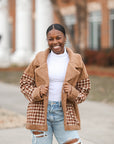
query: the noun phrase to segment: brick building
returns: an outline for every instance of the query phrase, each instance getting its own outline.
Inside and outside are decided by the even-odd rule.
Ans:
[[[85,35],[85,39],[82,43],[83,46],[89,48],[93,50],[97,50],[109,48],[114,48],[114,0],[87,0],[87,26],[83,33]],[[32,39],[31,43],[28,45],[31,45],[31,49],[33,49],[29,52],[31,53],[36,50],[35,49],[36,42],[35,34],[36,30],[35,27],[35,23],[37,19],[36,7],[36,3],[41,0],[28,0],[30,1],[24,0],[19,0],[16,4],[16,0],[1,0],[0,5],[0,19],[2,19],[2,16],[4,12],[2,12],[5,6],[5,1],[7,2],[8,6],[7,5],[8,11],[8,26],[9,44],[10,54],[17,50],[17,43],[21,44],[16,40],[16,33],[20,33],[20,30],[16,29],[19,25],[16,22],[16,13],[18,13],[15,8],[20,6],[18,6],[21,2],[21,8],[23,12],[26,8],[27,3],[29,2],[28,8],[30,6],[31,14],[29,13],[29,17],[31,15],[31,21],[27,19],[28,23],[26,21],[26,25],[31,25],[32,26],[32,30],[27,34],[31,36],[29,38],[26,33],[26,35],[28,39]],[[76,41],[78,36],[77,33],[77,22],[76,11],[76,7],[73,0],[57,0],[57,3],[61,14],[66,24],[69,29],[71,36],[74,40],[76,44]],[[53,22],[55,23],[60,22],[58,17],[57,16],[55,12]],[[2,34],[2,28],[0,31],[0,46],[1,44],[4,36]],[[20,10],[19,14],[20,16],[20,23],[21,21],[21,16],[23,15]],[[3,24],[0,21],[0,23],[1,28]],[[26,26],[24,27],[26,30]],[[31,7],[30,5],[31,2]]]
[[[114,0],[87,0],[88,4],[87,3],[88,16],[87,21],[87,30],[86,37],[87,37],[86,42],[86,47],[97,50],[104,48],[113,48],[114,46]],[[58,3],[60,7],[61,12],[69,28],[72,35],[72,36],[76,35],[76,8],[72,0],[58,0]],[[9,10],[10,14],[9,21],[11,36],[12,34],[11,41],[11,47],[13,52],[15,49],[15,0],[10,0],[9,3]],[[33,21],[33,25],[34,25],[35,15],[35,0],[33,0],[33,16],[32,14]],[[34,31],[33,32],[33,38],[34,36]],[[33,44],[33,48],[34,50],[34,46]],[[55,22],[57,21],[56,19]],[[34,26],[33,27],[34,30]]]
[[[87,25],[86,32],[85,47],[95,50],[110,48],[114,48],[114,0],[87,0]],[[66,17],[66,21],[69,26],[72,35],[76,35],[77,30],[76,32],[77,23],[75,15],[76,9],[74,4],[69,0],[63,0],[63,3],[62,0],[58,0],[60,3],[61,1],[61,11],[64,16],[65,19]],[[68,4],[69,1],[69,6]],[[66,4],[66,8],[65,6]]]

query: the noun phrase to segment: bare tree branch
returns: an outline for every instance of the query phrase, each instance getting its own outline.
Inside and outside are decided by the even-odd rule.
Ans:
[[[51,0],[51,1],[53,5],[54,10],[61,23],[65,28],[67,34],[70,42],[71,42],[72,47],[71,47],[74,52],[76,52],[75,43],[72,39],[68,28],[66,24],[60,11],[60,9],[58,5],[56,0]]]
[[[78,35],[77,48],[80,52],[81,54],[82,52],[82,51],[85,47],[85,33],[87,21],[87,0],[74,0],[77,12],[76,16],[77,20],[78,30]]]

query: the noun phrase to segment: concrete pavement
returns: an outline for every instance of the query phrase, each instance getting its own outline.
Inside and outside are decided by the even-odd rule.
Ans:
[[[79,132],[79,134],[82,139],[84,144],[112,144],[114,140],[114,106],[112,106],[102,103],[86,101],[85,102],[79,105],[81,120],[81,125],[82,129]],[[26,113],[27,101],[21,93],[18,86],[2,83],[0,83],[0,107],[2,107],[15,112],[25,115]],[[0,130],[0,144],[31,144],[31,135],[30,131],[29,131],[24,128],[13,128],[11,129],[6,129]],[[57,143],[54,137],[53,144],[57,144]]]

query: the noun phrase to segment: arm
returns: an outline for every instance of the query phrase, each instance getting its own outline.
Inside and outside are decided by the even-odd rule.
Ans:
[[[83,103],[81,102],[85,101],[86,98],[89,93],[90,87],[90,82],[89,78],[85,78],[87,79],[83,79],[77,82],[76,87],[72,87],[72,93],[71,91],[72,95],[71,93],[72,97],[76,103]]]
[[[84,101],[85,101],[86,98],[89,93],[91,85],[90,87],[90,80],[89,80],[87,72],[84,64],[82,60],[82,67],[79,78],[77,82],[75,87],[72,86],[71,89],[71,91],[69,95],[68,94],[68,99],[72,101],[75,101],[76,103],[80,103]]]
[[[41,99],[40,90],[40,86],[38,87],[36,87],[35,80],[35,69],[34,60],[26,69],[23,74],[20,80],[20,87],[21,91],[24,95],[30,102],[39,101],[43,99],[42,97]]]

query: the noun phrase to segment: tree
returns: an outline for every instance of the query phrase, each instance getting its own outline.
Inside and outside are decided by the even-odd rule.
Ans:
[[[51,0],[54,10],[54,12],[55,12],[57,17],[58,17],[60,22],[65,28],[67,34],[70,42],[72,46],[73,47],[71,47],[74,52],[76,52],[75,45],[75,44],[74,40],[72,40],[69,30],[66,24],[60,11],[60,9],[58,5],[57,0]]]
[[[69,38],[69,40],[71,43],[73,51],[76,52],[81,53],[83,56],[83,51],[82,51],[85,47],[85,33],[87,21],[87,0],[72,0],[72,1],[74,4],[76,8],[76,13],[77,25],[78,29],[77,34],[78,35],[76,39],[78,40],[75,43],[75,39],[72,39],[68,28],[66,23],[65,22],[63,17],[60,11],[60,9],[58,5],[57,0],[51,0],[51,1],[53,5],[54,10],[61,23],[65,28],[68,36]]]
[[[84,50],[86,43],[85,45],[86,37],[85,31],[87,27],[87,0],[74,0],[75,5],[76,7],[76,11],[77,25],[78,29],[77,34],[78,32],[77,43],[77,48],[78,52],[82,54],[83,56],[83,48]]]

